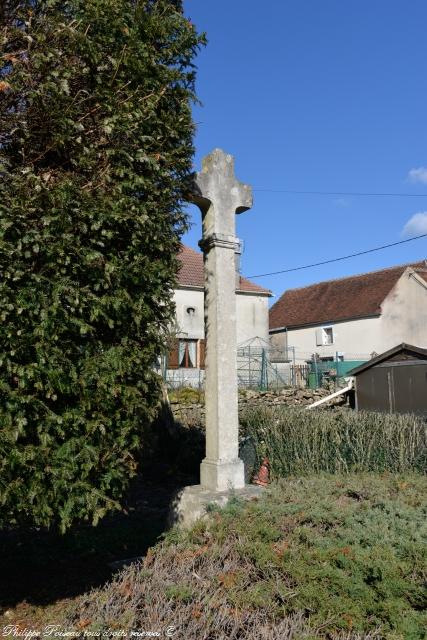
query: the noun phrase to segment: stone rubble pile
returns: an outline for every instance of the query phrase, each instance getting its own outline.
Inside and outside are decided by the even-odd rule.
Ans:
[[[309,405],[333,392],[324,388],[315,389],[303,388],[286,388],[279,390],[258,391],[252,390],[242,390],[239,394],[239,405],[257,405],[269,403],[288,406]]]

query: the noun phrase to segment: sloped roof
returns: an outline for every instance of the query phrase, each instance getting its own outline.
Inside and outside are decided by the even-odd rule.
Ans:
[[[178,286],[204,288],[204,283],[203,256],[201,252],[196,251],[189,247],[182,245],[178,258],[181,263],[181,267],[178,276]],[[242,292],[253,293],[263,295],[271,295],[271,291],[260,286],[241,276],[240,279],[240,285],[237,290]]]
[[[389,360],[396,360],[397,354],[402,354],[401,360],[407,360],[413,358],[423,360],[427,360],[427,350],[416,346],[405,343],[401,343],[401,344],[379,355],[367,362],[349,371],[347,375],[350,376],[356,375],[374,366]]]
[[[422,269],[415,268],[417,269],[414,269],[418,276],[420,276],[423,280],[427,282],[427,267]]]
[[[286,327],[293,327],[381,315],[381,305],[406,269],[411,266],[423,279],[427,281],[427,263],[424,261],[415,263],[402,265],[364,274],[322,282],[301,288],[286,291],[270,309],[270,329]]]

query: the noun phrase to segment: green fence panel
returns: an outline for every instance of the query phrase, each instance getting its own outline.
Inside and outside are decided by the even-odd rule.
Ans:
[[[355,360],[351,361],[342,361],[334,362],[334,367],[337,371],[337,377],[346,377],[351,370],[365,363],[367,360]]]
[[[329,361],[325,362],[319,361],[315,362],[311,362],[311,372],[309,373],[308,388],[315,388],[322,385],[325,379],[330,378],[329,372],[332,372],[332,377],[336,379],[347,377],[349,371],[358,366],[365,363],[367,360],[358,360],[338,361]]]

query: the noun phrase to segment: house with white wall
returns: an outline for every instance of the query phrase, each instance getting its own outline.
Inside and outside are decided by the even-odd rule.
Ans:
[[[396,266],[378,271],[322,282],[304,287],[285,291],[278,301],[271,307],[269,317],[270,341],[274,352],[285,354],[290,346],[295,352],[297,361],[310,360],[315,356],[319,360],[367,360],[374,354],[379,354],[401,343],[408,343],[427,349],[427,260],[410,264]]]
[[[205,339],[204,326],[204,275],[203,254],[183,245],[179,254],[180,268],[178,276],[178,285],[173,295],[176,311],[175,343],[169,355],[167,365],[168,370],[182,369],[183,382],[191,383],[191,379],[200,379],[200,373],[204,368]],[[241,276],[239,270],[239,256],[236,256],[236,312],[237,342],[238,346],[256,339],[266,343],[269,337],[268,303],[271,292]],[[175,374],[171,377],[178,378]]]

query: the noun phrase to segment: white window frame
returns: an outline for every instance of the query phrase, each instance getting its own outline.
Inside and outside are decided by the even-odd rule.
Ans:
[[[334,344],[335,340],[334,331],[333,326],[324,326],[326,327],[322,327],[324,338],[324,342],[323,344],[328,346]],[[329,330],[331,339],[330,341],[328,340],[329,334]]]
[[[335,342],[334,327],[330,325],[328,326],[319,327],[316,331],[316,346],[329,346],[334,344]],[[328,329],[331,333],[331,341],[328,340]]]

